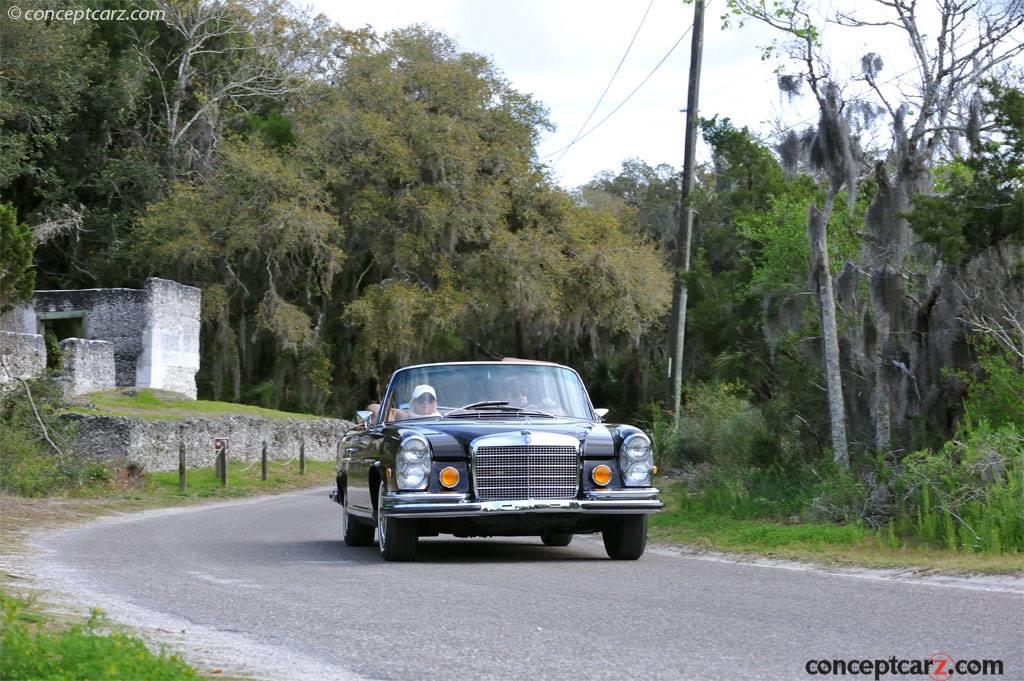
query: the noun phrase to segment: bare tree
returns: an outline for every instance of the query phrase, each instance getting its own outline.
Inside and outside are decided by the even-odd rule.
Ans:
[[[921,390],[921,383],[935,380],[949,351],[936,352],[940,334],[928,334],[937,325],[957,324],[955,318],[939,320],[932,317],[949,307],[936,303],[951,296],[946,290],[954,279],[952,269],[915,243],[906,215],[914,195],[931,190],[931,167],[938,156],[959,149],[963,138],[976,145],[980,128],[977,90],[983,81],[1024,54],[1024,0],[938,0],[926,28],[916,0],[876,0],[852,4],[854,11],[837,11],[827,20],[834,25],[855,28],[872,27],[898,30],[909,51],[915,68],[882,81],[883,55],[875,52],[863,56],[860,80],[867,84],[872,103],[887,114],[891,147],[886,161],[876,163],[873,174],[878,190],[865,218],[866,264],[859,269],[870,281],[870,304],[866,314],[872,326],[872,343],[866,343],[871,400],[874,449],[885,452],[910,442],[913,420],[931,409],[938,390]],[[818,101],[821,117],[817,139],[831,144],[821,150],[839,152],[838,138],[828,136],[832,112],[823,84],[835,85],[829,77],[828,62],[821,56],[821,33],[803,0],[729,0],[732,10],[772,26],[787,35],[786,54],[800,66],[802,77]],[[852,198],[855,179],[848,173],[845,183]],[[915,250],[926,257],[910,257]]]
[[[820,53],[819,35],[807,11],[799,0],[783,10],[770,10],[762,3],[739,0],[731,4],[739,11],[758,19],[790,35],[794,39],[786,45],[790,57],[799,63],[803,70],[800,76],[818,103],[819,121],[811,142],[811,163],[824,174],[828,182],[826,198],[821,206],[812,204],[809,208],[807,228],[811,251],[811,278],[818,300],[822,332],[822,346],[829,407],[834,462],[846,468],[849,462],[845,404],[843,395],[836,304],[829,262],[827,226],[833,212],[835,199],[845,186],[847,193],[847,210],[852,212],[856,194],[856,168],[847,120],[842,113],[843,106],[839,87],[830,77],[828,65]],[[800,88],[795,83],[796,76],[786,76],[779,81],[784,91],[790,94],[797,94]]]
[[[158,55],[160,35],[146,41],[138,40],[136,45],[139,56],[156,78],[160,92],[160,117],[167,142],[167,171],[171,178],[180,172],[205,168],[216,142],[217,117],[227,104],[243,106],[246,101],[279,96],[294,90],[295,84],[272,40],[252,38],[257,33],[266,39],[272,36],[270,7],[233,2],[209,1],[160,0],[157,4],[165,13],[165,23],[174,35],[171,53]]]

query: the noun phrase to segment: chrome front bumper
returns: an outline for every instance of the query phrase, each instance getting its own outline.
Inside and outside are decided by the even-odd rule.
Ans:
[[[380,507],[387,516],[393,518],[431,517],[436,518],[448,518],[472,516],[488,516],[496,514],[537,513],[631,514],[644,514],[656,512],[665,505],[657,498],[658,490],[653,488],[585,491],[582,499],[560,500],[546,500],[532,499],[471,502],[468,494],[451,493],[407,492],[385,494],[380,501]]]

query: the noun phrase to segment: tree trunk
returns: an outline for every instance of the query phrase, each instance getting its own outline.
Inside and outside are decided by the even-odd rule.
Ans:
[[[812,278],[819,301],[823,344],[823,352],[831,425],[834,461],[842,467],[848,467],[849,462],[844,401],[842,391],[835,298],[832,283],[827,245],[827,224],[832,211],[834,195],[830,191],[823,210],[811,204],[808,220],[808,234],[811,246],[812,268]]]

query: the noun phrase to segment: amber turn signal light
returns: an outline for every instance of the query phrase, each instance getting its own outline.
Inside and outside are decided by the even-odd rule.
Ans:
[[[600,486],[606,486],[611,482],[612,476],[612,472],[609,466],[604,464],[600,464],[593,469],[592,476],[594,483]]]
[[[457,469],[449,466],[441,470],[439,475],[439,479],[442,486],[449,489],[454,488],[459,483],[460,475]]]

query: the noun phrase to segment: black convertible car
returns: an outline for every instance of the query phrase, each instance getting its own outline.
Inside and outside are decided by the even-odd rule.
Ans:
[[[608,555],[614,559],[636,560],[645,552],[647,515],[663,507],[651,482],[656,471],[650,439],[637,427],[601,423],[606,410],[594,408],[577,372],[558,364],[521,360],[462,362],[417,365],[395,371],[380,406],[357,414],[358,425],[346,433],[339,449],[336,488],[330,495],[341,507],[343,539],[350,546],[372,545],[375,531],[385,560],[413,560],[419,537],[446,533],[461,537],[534,535],[550,546],[567,546],[575,533],[601,532]]]

